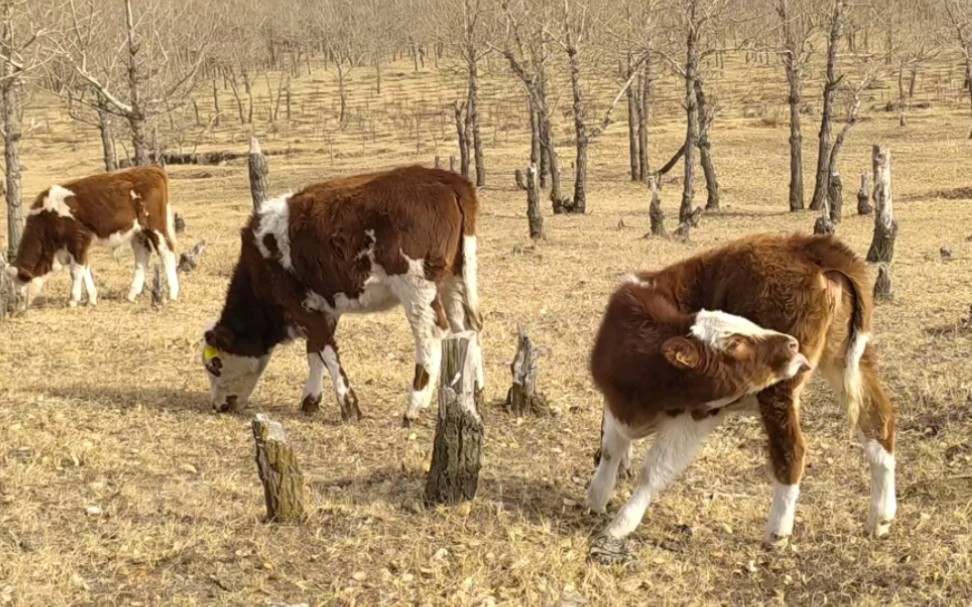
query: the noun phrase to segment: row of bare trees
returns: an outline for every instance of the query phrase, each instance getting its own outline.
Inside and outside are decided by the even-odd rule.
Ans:
[[[8,250],[15,248],[22,220],[19,153],[25,109],[37,89],[58,94],[73,118],[99,130],[106,169],[156,160],[168,136],[190,124],[198,131],[212,130],[233,114],[245,130],[259,112],[272,122],[291,113],[292,81],[322,68],[337,81],[337,128],[347,125],[353,103],[348,82],[353,70],[374,70],[374,94],[381,94],[383,66],[407,59],[415,72],[432,66],[450,71],[466,82],[456,102],[461,171],[482,186],[487,183],[480,93],[485,80],[512,75],[527,99],[523,122],[531,131],[530,163],[557,210],[584,213],[587,209],[587,171],[590,148],[612,124],[618,105],[626,105],[631,179],[646,182],[683,162],[681,223],[693,216],[696,163],[701,166],[707,189],[706,210],[719,209],[719,187],[713,154],[721,106],[720,69],[728,50],[777,55],[782,65],[781,92],[789,106],[791,172],[788,198],[790,210],[804,209],[802,117],[806,116],[807,79],[823,80],[816,169],[810,209],[822,207],[844,143],[856,121],[863,93],[876,79],[898,78],[896,109],[904,126],[924,69],[942,53],[962,58],[972,107],[972,18],[968,0],[890,0],[884,3],[851,3],[846,0],[447,0],[298,0],[286,8],[255,0],[0,0],[0,72],[8,211]],[[651,171],[648,134],[656,96],[675,76],[685,114],[685,141],[669,162]],[[564,187],[557,128],[561,117],[571,125],[573,187]],[[259,84],[269,92],[268,110],[255,110],[254,88]],[[220,107],[223,91],[229,95],[231,108]],[[119,160],[118,147],[130,158]]]

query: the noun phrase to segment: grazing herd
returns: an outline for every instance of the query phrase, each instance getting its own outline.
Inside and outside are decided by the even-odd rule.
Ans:
[[[706,436],[734,413],[759,415],[766,430],[775,484],[765,540],[774,543],[791,535],[807,445],[800,428],[800,393],[815,368],[836,388],[848,418],[863,443],[871,469],[871,497],[866,529],[874,535],[886,534],[895,515],[895,412],[880,383],[871,332],[873,305],[866,283],[866,266],[849,248],[831,236],[757,236],[743,238],[657,271],[628,274],[609,299],[590,356],[590,373],[604,400],[598,467],[586,495],[588,507],[604,513],[620,469],[630,466],[632,441],[654,435],[634,493],[597,541],[620,542],[637,527],[650,503],[688,466]],[[324,372],[328,372],[343,420],[360,418],[358,400],[339,357],[335,334],[340,316],[381,311],[402,305],[415,340],[415,372],[404,416],[406,425],[430,404],[440,367],[442,339],[447,333],[482,329],[477,290],[477,196],[468,180],[449,171],[413,166],[329,180],[263,203],[242,229],[240,251],[219,319],[205,327],[201,358],[210,383],[213,409],[228,412],[245,404],[277,346],[303,337],[310,371],[300,400],[303,412],[316,412],[322,399]],[[133,247],[136,268],[128,297],[132,301],[143,291],[149,255],[154,250],[164,262],[170,298],[178,298],[174,234],[165,170],[143,166],[86,178],[45,189],[31,206],[18,252],[9,270],[30,303],[52,271],[69,265],[72,278],[70,305],[81,302],[83,286],[92,305],[98,300],[87,252],[92,244]]]

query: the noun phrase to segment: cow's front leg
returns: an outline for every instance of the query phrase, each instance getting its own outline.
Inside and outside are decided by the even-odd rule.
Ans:
[[[70,273],[72,280],[71,293],[69,303],[69,307],[75,307],[81,302],[82,296],[82,290],[87,270],[86,266],[72,259],[70,263]]]
[[[357,397],[343,369],[334,336],[338,319],[329,317],[324,319],[315,318],[313,323],[307,323],[313,327],[309,332],[307,343],[307,352],[309,375],[303,392],[301,410],[307,414],[312,414],[318,410],[322,399],[324,370],[327,370],[331,378],[343,421],[358,421],[361,416]]]
[[[598,451],[598,467],[587,492],[586,505],[592,510],[599,513],[606,513],[606,506],[615,488],[619,467],[627,456],[633,443],[621,430],[619,423],[609,411],[605,409],[602,418],[601,445]]]
[[[341,364],[336,344],[332,343],[325,346],[321,355],[325,365],[330,374],[334,391],[340,408],[342,420],[354,422],[360,420],[361,416],[357,397]]]
[[[799,393],[803,382],[801,378],[782,382],[764,390],[757,395],[761,417],[768,436],[769,455],[775,480],[773,497],[764,542],[770,545],[784,545],[792,533],[800,482],[803,472],[806,447],[799,420]]]

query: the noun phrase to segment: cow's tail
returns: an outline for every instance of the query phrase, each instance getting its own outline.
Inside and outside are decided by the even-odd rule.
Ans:
[[[456,200],[461,218],[460,237],[459,269],[462,297],[462,303],[468,326],[478,333],[482,330],[483,320],[478,308],[479,302],[477,278],[478,271],[477,230],[478,201],[473,188],[469,185],[464,188],[458,189],[456,193]]]

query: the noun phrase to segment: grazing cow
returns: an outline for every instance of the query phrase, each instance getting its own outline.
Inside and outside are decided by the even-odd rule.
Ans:
[[[663,443],[669,427],[684,425],[693,430],[713,424],[729,404],[811,368],[795,337],[758,326],[744,318],[720,311],[682,312],[650,282],[629,274],[610,298],[591,352],[590,369],[595,385],[604,394],[605,406],[602,421],[602,444],[597,457],[598,469],[588,491],[587,505],[602,514],[613,491],[619,465],[627,468],[633,442],[655,432],[659,437],[645,464],[646,477],[610,527],[620,539],[638,524],[653,494],[668,482],[680,459],[690,459],[697,445],[685,443],[682,453]],[[685,440],[691,433],[682,430],[676,440]]]
[[[469,181],[449,171],[411,166],[382,172],[340,178],[308,186],[301,191],[263,202],[242,231],[241,250],[220,318],[205,330],[203,360],[210,380],[213,407],[217,411],[232,410],[246,402],[277,345],[304,336],[310,373],[302,394],[302,411],[312,414],[320,405],[324,369],[329,372],[344,421],[360,418],[357,398],[340,363],[334,332],[341,314],[377,312],[402,304],[416,343],[416,363],[411,395],[404,417],[405,425],[429,404],[440,368],[442,339],[447,331],[481,330],[482,322],[477,309],[477,197]]]
[[[163,261],[171,300],[178,299],[179,288],[176,267],[173,216],[168,203],[168,181],[164,169],[154,166],[145,166],[90,176],[60,185],[54,185],[39,194],[30,208],[16,257],[9,270],[25,293],[28,304],[38,293],[51,272],[69,264],[72,280],[70,306],[75,306],[81,301],[83,284],[91,305],[97,304],[97,292],[91,273],[88,256],[90,245],[97,244],[116,249],[126,244],[131,245],[135,259],[135,271],[127,300],[132,301],[143,291],[151,249],[155,250]]]
[[[873,311],[865,263],[834,236],[757,235],[746,237],[659,270],[634,275],[684,313],[705,308],[741,315],[762,327],[794,336],[813,368],[818,368],[839,394],[850,424],[858,429],[871,470],[871,493],[867,532],[877,536],[887,534],[896,512],[894,454],[896,411],[884,393],[878,373],[875,349],[869,341]],[[711,410],[709,415],[656,416],[655,438],[634,496],[604,533],[607,540],[621,540],[637,526],[651,500],[688,465],[702,440],[733,411],[758,412],[766,429],[775,485],[765,540],[772,544],[784,543],[792,531],[806,447],[799,420],[799,396],[811,373],[801,372],[735,404]],[[617,456],[626,450],[632,437],[642,431],[643,419],[629,409],[605,413],[602,449],[606,476],[617,470]],[[593,505],[603,507],[605,476],[593,492]],[[759,334],[760,330],[740,328],[739,333]]]

